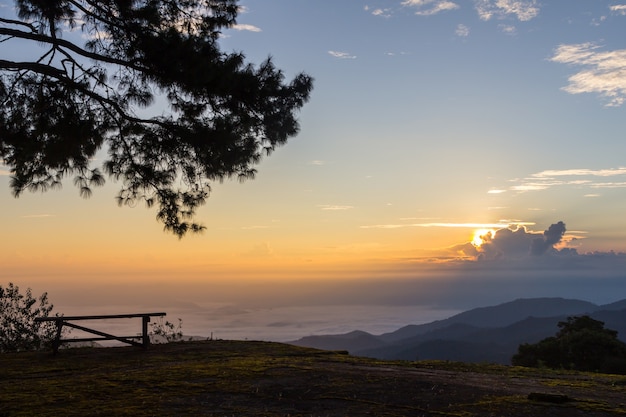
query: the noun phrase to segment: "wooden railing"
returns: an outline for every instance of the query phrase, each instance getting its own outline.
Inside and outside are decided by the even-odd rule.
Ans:
[[[80,316],[64,316],[35,318],[35,322],[55,322],[56,326],[56,336],[53,342],[53,350],[56,355],[60,346],[65,343],[76,342],[88,342],[102,340],[115,340],[135,346],[139,347],[146,348],[150,345],[150,339],[148,331],[148,325],[151,317],[161,317],[167,314],[163,312],[147,313],[130,314],[108,315]],[[73,321],[95,320],[106,319],[124,319],[127,318],[142,318],[142,331],[141,335],[127,336],[117,336],[73,323]],[[81,338],[71,338],[61,339],[62,331],[64,326],[76,329],[99,336],[101,337]],[[136,341],[139,338],[141,342]]]

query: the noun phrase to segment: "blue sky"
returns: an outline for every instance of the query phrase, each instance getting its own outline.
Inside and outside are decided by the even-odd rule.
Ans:
[[[623,189],[626,185],[623,101],[626,93],[625,4],[613,1],[451,1],[313,2],[301,1],[243,2],[244,12],[239,16],[240,30],[227,32],[224,47],[243,50],[257,60],[269,55],[290,74],[303,70],[317,78],[312,101],[302,112],[302,134],[289,145],[289,158],[295,163],[309,162],[320,168],[316,178],[335,199],[328,205],[338,208],[368,210],[372,215],[376,204],[388,204],[389,215],[364,226],[402,224],[397,219],[419,217],[436,220],[428,223],[496,223],[502,220],[536,223],[540,231],[557,221],[566,221],[569,229],[583,231],[589,250],[624,250]],[[289,171],[289,177],[301,174],[297,168]]]
[[[224,31],[221,43],[225,51],[241,51],[255,64],[270,56],[288,79],[303,70],[315,78],[313,95],[300,114],[301,133],[260,163],[255,181],[215,184],[209,203],[198,212],[207,232],[180,241],[162,232],[152,210],[118,208],[114,201],[116,185],[112,180],[89,200],[81,200],[69,180],[61,191],[12,199],[8,186],[8,168],[0,166],[2,212],[4,281],[19,274],[24,282],[53,283],[55,275],[71,281],[90,276],[90,286],[109,280],[142,283],[154,277],[221,287],[220,298],[249,300],[239,292],[243,283],[256,282],[255,296],[276,302],[278,293],[303,301],[312,287],[338,293],[334,300],[348,299],[356,284],[364,301],[375,302],[383,282],[391,282],[385,302],[414,295],[417,302],[444,300],[446,305],[475,295],[474,303],[504,301],[521,296],[592,296],[592,301],[608,302],[626,287],[626,113],[626,1],[582,0],[408,0],[404,1],[318,0],[243,0],[237,27]],[[530,254],[533,240],[549,241],[546,230],[562,221],[566,229],[539,257]],[[437,286],[434,278],[445,275],[451,280]],[[486,291],[470,295],[472,283]],[[560,280],[573,275],[570,287]],[[458,283],[463,276],[477,279]]]

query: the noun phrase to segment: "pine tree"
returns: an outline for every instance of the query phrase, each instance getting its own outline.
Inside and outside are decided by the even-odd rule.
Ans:
[[[193,220],[196,210],[208,197],[212,182],[234,177],[243,180],[255,177],[255,163],[300,131],[296,114],[309,98],[313,78],[300,72],[289,83],[269,58],[257,66],[247,63],[242,53],[221,51],[218,43],[221,31],[235,24],[238,11],[237,0],[15,0],[15,18],[0,17],[0,47],[4,48],[3,58],[18,50],[40,52],[29,60],[0,59],[0,163],[10,167],[12,192],[18,197],[24,190],[42,191],[58,187],[65,176],[72,175],[82,197],[90,197],[93,187],[103,185],[106,174],[122,183],[117,199],[120,205],[133,205],[140,201],[158,207],[157,216],[167,230],[180,237],[189,231],[198,232],[204,227]],[[90,162],[100,149],[106,149],[108,156],[101,171]]]

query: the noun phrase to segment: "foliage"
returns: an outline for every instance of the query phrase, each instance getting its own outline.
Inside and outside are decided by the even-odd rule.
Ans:
[[[182,319],[178,318],[178,326],[168,321],[164,322],[162,317],[158,317],[157,321],[150,323],[151,328],[150,335],[153,340],[156,335],[158,343],[158,339],[164,340],[167,342],[171,342],[182,341],[183,337],[182,326]]]
[[[616,331],[604,328],[604,322],[593,319],[587,315],[576,317],[569,317],[566,321],[558,323],[559,330],[555,336],[546,338],[535,344],[523,344],[519,346],[517,354],[513,356],[512,361],[513,365],[534,367],[543,366],[555,369],[570,369],[584,371],[597,371],[613,373],[626,373],[626,344],[618,340]]]
[[[165,229],[181,237],[189,231],[198,232],[205,228],[193,220],[196,210],[208,198],[211,182],[234,177],[243,180],[255,177],[254,165],[300,130],[296,114],[308,99],[312,88],[312,78],[302,72],[286,84],[284,75],[269,58],[257,67],[245,62],[243,53],[221,51],[218,42],[222,30],[235,25],[238,12],[237,0],[16,0],[16,18],[0,17],[0,44],[9,51],[40,52],[27,61],[9,60],[6,52],[0,62],[0,162],[10,167],[12,192],[18,197],[24,190],[41,191],[60,186],[63,176],[74,175],[74,182],[83,197],[91,196],[92,187],[104,184],[104,174],[90,163],[101,148],[107,148],[108,157],[104,163],[104,172],[122,183],[117,199],[120,205],[134,205],[142,200],[148,207],[158,205],[157,219],[164,223]]]
[[[47,292],[35,299],[32,295],[31,288],[27,289],[25,294],[20,293],[19,287],[10,282],[5,288],[0,285],[0,352],[10,352],[40,349],[51,343],[56,334],[56,327],[53,322],[35,323],[34,318],[39,317],[48,317],[54,306],[48,303]]]

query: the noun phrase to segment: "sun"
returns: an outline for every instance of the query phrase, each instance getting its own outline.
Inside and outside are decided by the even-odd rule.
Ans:
[[[478,229],[474,231],[473,238],[471,242],[475,247],[480,247],[486,242],[490,240],[494,237],[495,233],[495,229]]]

